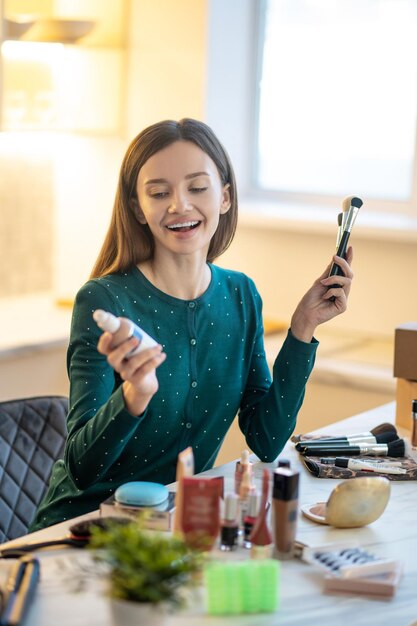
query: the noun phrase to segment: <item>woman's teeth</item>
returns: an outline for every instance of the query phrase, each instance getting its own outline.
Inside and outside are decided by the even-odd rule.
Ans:
[[[192,229],[198,226],[200,222],[198,221],[191,221],[187,222],[179,223],[168,225],[167,228],[171,230],[182,230],[180,231],[188,230]]]

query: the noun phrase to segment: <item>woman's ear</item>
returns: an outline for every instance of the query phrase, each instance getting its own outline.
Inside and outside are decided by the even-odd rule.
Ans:
[[[220,214],[224,214],[225,213],[230,209],[231,205],[230,188],[230,184],[226,184],[223,188],[222,199],[220,210]]]
[[[129,201],[130,207],[133,211],[138,221],[142,224],[146,224],[147,222],[145,217],[142,211],[136,198],[133,198]]]

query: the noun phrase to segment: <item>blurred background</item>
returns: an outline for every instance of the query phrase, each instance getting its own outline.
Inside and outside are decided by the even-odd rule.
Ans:
[[[394,332],[397,325],[416,318],[417,218],[415,153],[417,98],[417,6],[414,0],[365,0],[361,2],[321,0],[7,0],[1,1],[0,262],[0,400],[49,393],[68,394],[65,357],[74,295],[88,277],[108,226],[121,160],[131,139],[145,126],[165,118],[196,117],[211,125],[227,149],[235,166],[240,195],[240,217],[237,235],[230,249],[217,261],[220,265],[243,271],[255,280],[264,302],[267,353],[271,364],[282,342],[297,301],[330,261],[336,245],[337,218],[345,195],[358,195],[365,201],[353,229],[355,279],[347,313],[318,330],[319,354],[299,419],[299,433],[389,401],[396,397],[392,368]],[[242,445],[234,428],[229,438],[239,454]]]

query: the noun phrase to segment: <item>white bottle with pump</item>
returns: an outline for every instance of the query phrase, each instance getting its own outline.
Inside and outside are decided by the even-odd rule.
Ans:
[[[145,350],[157,346],[157,342],[138,326],[127,318],[121,317],[117,317],[110,313],[100,309],[98,309],[93,312],[93,317],[98,326],[103,330],[109,332],[113,335],[113,348],[115,348],[128,339],[135,337],[140,340],[139,345],[127,354],[125,358],[129,358]]]

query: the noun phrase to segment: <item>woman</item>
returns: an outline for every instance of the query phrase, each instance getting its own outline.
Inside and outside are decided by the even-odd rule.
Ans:
[[[334,287],[334,278],[328,278],[329,265],[297,305],[287,337],[274,365],[272,382],[264,353],[261,299],[252,280],[239,272],[223,270],[212,263],[232,243],[237,221],[237,195],[233,171],[229,158],[211,129],[200,121],[185,119],[179,122],[165,121],[148,127],[133,140],[123,160],[110,227],[89,281],[78,292],[74,308],[68,357],[70,383],[70,407],[65,458],[55,464],[48,492],[40,506],[32,530],[96,509],[120,484],[137,479],[165,483],[174,481],[178,453],[189,445],[193,446],[196,473],[212,467],[225,435],[236,414],[249,447],[265,462],[274,461],[293,431],[318,346],[313,334],[318,324],[322,324],[345,310],[352,279],[350,248],[346,260],[334,257],[344,274]],[[98,308],[129,318],[161,343],[129,359],[125,357],[139,342],[134,337],[113,350],[111,334],[99,331],[91,315]]]

